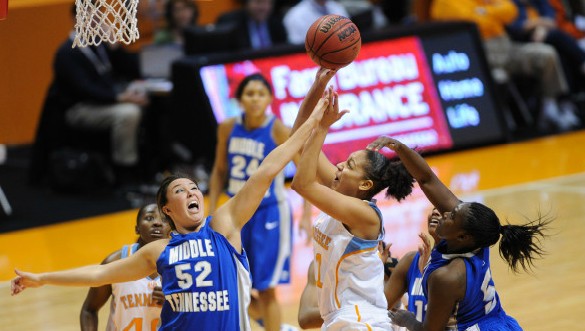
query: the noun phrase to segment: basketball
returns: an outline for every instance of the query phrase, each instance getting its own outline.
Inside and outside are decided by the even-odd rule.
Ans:
[[[357,56],[361,48],[361,35],[356,25],[348,18],[338,15],[325,15],[316,20],[308,29],[305,41],[305,47],[307,52],[313,61],[320,66],[330,69],[340,69],[350,64]]]

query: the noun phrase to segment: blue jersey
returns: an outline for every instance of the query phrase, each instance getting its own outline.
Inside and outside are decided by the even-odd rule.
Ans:
[[[407,277],[406,282],[408,293],[408,310],[414,313],[418,321],[423,322],[426,312],[427,305],[427,301],[422,289],[422,274],[419,269],[418,265],[420,257],[420,254],[417,252],[414,256],[411,264],[407,273]]]
[[[212,217],[208,217],[199,231],[187,234],[179,234],[173,233],[169,242],[157,261],[157,269],[163,280],[162,288],[166,299],[161,312],[161,330],[250,330],[250,326],[247,311],[250,299],[250,290],[251,284],[248,264],[245,252],[238,253],[225,237],[213,230],[209,225]]]
[[[466,268],[466,290],[464,298],[458,302],[453,312],[452,318],[456,326],[456,330],[466,330],[471,327],[474,327],[470,330],[490,330],[495,331],[502,330],[522,330],[515,320],[506,314],[502,308],[500,302],[491,274],[489,255],[489,248],[482,248],[475,252],[460,254],[443,254],[439,251],[446,245],[445,241],[441,241],[431,253],[431,260],[424,272],[422,285],[425,296],[428,297],[428,277],[435,270],[446,265],[455,258],[463,258]]]
[[[227,156],[229,173],[228,176],[228,183],[226,192],[230,197],[235,195],[240,190],[251,175],[255,173],[260,164],[263,160],[277,145],[272,136],[272,131],[276,117],[269,115],[261,127],[251,130],[246,129],[243,122],[243,117],[238,117],[227,142]],[[284,174],[281,172],[272,182],[263,199],[260,205],[262,207],[269,204],[273,204],[286,199],[284,183]]]

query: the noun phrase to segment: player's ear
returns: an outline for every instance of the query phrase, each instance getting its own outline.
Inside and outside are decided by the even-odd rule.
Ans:
[[[359,185],[359,190],[366,191],[370,190],[373,186],[373,181],[368,179],[369,180],[362,180]]]
[[[171,211],[170,210],[167,206],[163,206],[161,209],[162,211],[165,215],[169,215]]]

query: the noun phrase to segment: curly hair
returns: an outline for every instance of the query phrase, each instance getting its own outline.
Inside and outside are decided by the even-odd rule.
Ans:
[[[400,201],[407,197],[412,191],[414,184],[414,179],[406,169],[401,161],[394,161],[390,160],[380,153],[369,150],[365,150],[368,163],[364,168],[366,178],[372,180],[373,185],[367,195],[369,200],[385,188],[387,188],[385,196],[387,198],[392,197],[398,201]]]

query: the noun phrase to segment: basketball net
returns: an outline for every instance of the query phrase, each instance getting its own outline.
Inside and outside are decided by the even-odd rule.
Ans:
[[[125,44],[129,44],[135,41],[139,38],[139,32],[137,28],[137,20],[136,16],[137,10],[138,0],[75,0],[76,6],[76,21],[75,28],[76,32],[72,47],[84,47],[92,45],[98,45],[102,42],[107,42],[112,43],[121,42]]]

